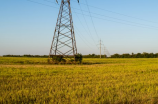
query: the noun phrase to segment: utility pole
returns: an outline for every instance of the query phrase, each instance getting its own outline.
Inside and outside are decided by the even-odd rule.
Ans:
[[[103,45],[101,41],[102,40],[98,41],[101,42],[97,45],[99,45],[100,51],[100,59],[101,57],[101,53],[102,45]]]
[[[100,41],[100,59],[101,57],[101,39]]]

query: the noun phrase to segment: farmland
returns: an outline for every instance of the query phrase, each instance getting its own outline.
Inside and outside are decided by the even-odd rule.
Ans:
[[[149,59],[145,58],[137,59],[133,58],[127,59],[104,59],[92,58],[94,59],[87,58],[83,59],[83,64],[79,65],[51,65],[47,63],[47,58],[18,58],[0,57],[0,103],[8,104],[15,103],[42,103],[65,104],[120,104],[125,103],[123,104],[133,103],[138,104],[143,103],[151,104],[158,103],[158,58]]]

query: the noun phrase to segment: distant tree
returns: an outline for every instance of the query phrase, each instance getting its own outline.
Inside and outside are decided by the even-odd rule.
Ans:
[[[148,54],[150,55],[150,58],[154,58],[154,54],[152,53]]]
[[[117,54],[111,55],[111,58],[120,58],[120,55],[116,53]]]
[[[131,56],[131,58],[135,58],[136,56],[136,54],[132,53]]]
[[[149,54],[145,52],[143,52],[142,55],[143,58],[149,58]]]
[[[156,53],[155,56],[155,58],[158,58],[158,53]]]
[[[136,58],[142,58],[142,57],[141,53],[137,53],[136,56]]]
[[[124,54],[123,53],[122,58],[131,58],[131,55],[129,54]]]

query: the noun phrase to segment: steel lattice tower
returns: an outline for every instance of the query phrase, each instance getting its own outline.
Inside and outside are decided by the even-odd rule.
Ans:
[[[53,57],[54,56],[60,55],[61,57],[61,55],[65,57],[70,56],[74,56],[74,59],[76,54],[77,54],[77,50],[75,36],[73,22],[72,18],[72,14],[70,4],[70,0],[62,0],[61,3],[61,4],[58,16],[56,25],[54,33],[54,36],[52,42],[49,56]]]

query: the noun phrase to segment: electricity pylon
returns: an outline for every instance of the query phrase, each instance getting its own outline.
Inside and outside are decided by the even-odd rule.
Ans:
[[[101,43],[102,41],[100,39],[100,43],[96,45],[99,45],[100,53],[100,59],[101,57],[101,52],[103,44]]]
[[[66,57],[73,56],[75,58],[76,53],[77,55],[77,50],[75,36],[73,22],[72,18],[72,14],[70,4],[70,0],[61,0],[61,4],[58,16],[56,25],[53,38],[51,46],[49,55],[50,57],[57,56],[62,56]],[[57,2],[58,4],[58,1],[56,0]],[[79,0],[78,1],[79,3]]]
[[[106,55],[106,57],[110,57],[111,56],[109,52],[105,46],[104,47],[104,55]]]

